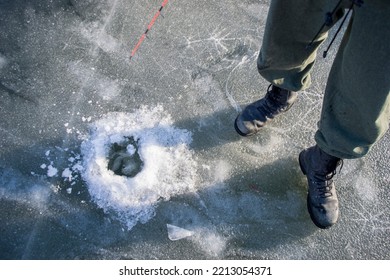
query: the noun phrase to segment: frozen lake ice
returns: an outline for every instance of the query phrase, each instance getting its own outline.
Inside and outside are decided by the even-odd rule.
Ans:
[[[341,206],[340,222],[329,230],[318,229],[311,221],[306,209],[306,179],[299,170],[297,156],[302,149],[313,144],[326,78],[337,47],[332,48],[326,60],[319,58],[314,69],[312,87],[300,93],[298,103],[288,112],[265,127],[260,135],[243,139],[234,130],[233,123],[239,109],[262,96],[269,84],[257,74],[256,63],[269,4],[267,0],[219,1],[169,1],[134,57],[129,61],[130,54],[163,0],[0,0],[0,259],[390,259],[389,149],[390,135],[386,135],[364,159],[346,161],[336,180]],[[140,156],[137,162],[128,161],[132,170],[138,170],[130,176],[117,175],[110,168],[110,151],[116,143],[127,154]]]

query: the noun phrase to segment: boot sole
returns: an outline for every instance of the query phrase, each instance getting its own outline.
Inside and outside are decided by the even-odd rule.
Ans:
[[[234,123],[234,127],[237,133],[241,136],[246,137],[250,135],[246,134],[245,134],[240,131],[237,125],[238,116],[237,116]]]

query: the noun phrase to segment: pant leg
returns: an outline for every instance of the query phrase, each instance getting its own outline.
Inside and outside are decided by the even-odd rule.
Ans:
[[[390,2],[386,0],[367,0],[363,6],[354,8],[353,15],[334,62],[328,79],[319,126],[315,136],[317,144],[327,153],[342,158],[358,158],[364,156],[369,150],[371,146],[381,138],[388,129],[390,114],[390,17]]]
[[[326,39],[328,27],[319,35],[311,48],[306,48],[325,21],[326,13],[333,10],[339,1],[337,0],[272,0],[270,6],[265,31],[261,48],[257,63],[259,72],[266,80],[273,84],[288,90],[297,91],[307,88],[310,84],[310,72],[315,61],[317,50],[321,43]],[[339,13],[335,13],[334,22],[336,22],[342,15],[344,3],[340,6]]]

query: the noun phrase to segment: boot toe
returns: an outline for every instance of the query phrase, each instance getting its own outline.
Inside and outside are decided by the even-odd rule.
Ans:
[[[238,134],[242,136],[249,136],[254,135],[259,132],[261,128],[266,124],[267,118],[261,114],[253,104],[249,104],[237,117],[234,126]]]
[[[339,216],[339,210],[337,201],[328,202],[323,204],[317,205],[311,201],[309,196],[308,195],[307,202],[308,211],[313,222],[317,227],[324,229],[328,228],[332,226],[337,223]]]
[[[247,136],[251,135],[251,134],[250,130],[246,127],[242,118],[242,117],[241,113],[235,120],[234,126],[237,133],[242,136]]]

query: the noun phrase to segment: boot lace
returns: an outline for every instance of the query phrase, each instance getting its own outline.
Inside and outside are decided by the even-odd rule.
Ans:
[[[332,192],[333,186],[333,178],[337,173],[337,167],[339,167],[338,173],[340,173],[343,167],[343,161],[344,160],[340,159],[337,164],[335,169],[331,172],[325,175],[317,175],[315,176],[316,180],[314,183],[318,186],[317,188],[318,192],[321,197],[326,198],[333,196]]]
[[[264,100],[264,102],[261,102],[260,106],[257,107],[258,112],[259,111],[265,116],[270,119],[272,119],[278,114],[281,112],[285,111],[288,107],[288,106],[287,102],[278,99],[279,95],[279,92],[277,92],[273,95],[271,95],[272,89],[270,90],[272,84],[268,86],[267,92],[267,96]]]

